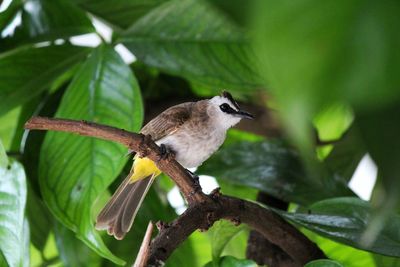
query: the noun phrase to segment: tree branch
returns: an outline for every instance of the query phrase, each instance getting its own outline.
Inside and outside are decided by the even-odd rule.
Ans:
[[[160,149],[152,140],[141,135],[112,127],[84,121],[80,121],[34,117],[25,124],[26,129],[63,131],[102,139],[120,143],[135,151],[140,155],[148,157],[156,163],[160,170],[165,173],[173,179],[189,204],[189,208],[171,224],[161,224],[159,234],[152,242],[150,248],[149,264],[155,264],[165,261],[173,251],[196,229],[207,229],[216,221],[220,219],[227,219],[237,224],[246,223],[253,229],[259,232],[272,243],[278,246],[296,262],[303,265],[311,260],[325,257],[322,251],[312,242],[294,227],[272,211],[255,203],[232,197],[220,195],[219,191],[215,191],[208,196],[203,193],[196,182],[182,166],[170,157],[165,158],[161,156]]]

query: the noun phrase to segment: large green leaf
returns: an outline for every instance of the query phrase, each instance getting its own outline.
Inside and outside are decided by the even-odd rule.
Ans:
[[[390,256],[395,256],[400,257],[400,234],[398,230],[400,226],[400,215],[392,215],[373,244],[367,247],[366,244],[360,243],[361,238],[370,221],[372,212],[368,202],[355,198],[335,198],[318,202],[312,205],[309,209],[309,213],[305,214],[301,213],[288,213],[281,211],[277,211],[282,215],[289,220],[330,239],[361,249],[378,253]]]
[[[357,109],[365,109],[384,105],[400,100],[400,91],[398,86],[400,82],[400,55],[398,51],[400,39],[397,29],[400,25],[400,1],[390,0],[384,3],[373,1],[345,0],[329,2],[314,0],[305,0],[297,1],[285,0],[283,1],[261,1],[254,16],[256,21],[257,53],[263,63],[262,71],[268,82],[269,88],[275,93],[291,135],[295,138],[299,145],[307,146],[307,139],[312,138],[307,122],[325,105],[339,102],[350,103]]]
[[[203,165],[199,168],[198,173],[211,175],[223,179],[227,182],[237,184],[253,187],[286,201],[307,204],[330,197],[352,195],[345,183],[338,178],[329,177],[322,179],[317,183],[313,180],[309,179],[305,173],[297,153],[281,142],[273,141],[266,141],[252,143],[246,142],[242,142],[222,148],[216,153]]]
[[[13,48],[18,45],[42,41],[50,41],[71,36],[93,32],[94,28],[86,14],[67,0],[29,0],[24,2],[24,4],[21,8],[21,23],[15,30],[14,34],[0,41],[2,48]]]
[[[74,65],[80,60],[87,55],[90,50],[84,47],[79,47],[68,45],[63,45],[59,46],[50,46],[37,48],[31,47],[27,47],[10,51],[6,53],[0,54],[0,99],[2,103],[0,107],[0,116],[14,107],[22,104],[36,96],[45,89],[53,81],[59,76]]]
[[[24,213],[26,201],[26,185],[25,174],[22,165],[15,161],[11,161],[8,166],[0,166],[0,222],[0,252],[4,257],[9,266],[15,267],[26,266],[27,261],[26,256],[26,243],[27,235],[29,241],[29,231],[26,225],[24,227]]]
[[[215,86],[225,86],[235,88],[252,88],[260,84],[260,78],[254,70],[255,58],[244,33],[217,12],[204,1],[190,0],[178,0],[168,2],[153,10],[134,24],[120,39],[134,54],[137,58],[146,64],[200,83]]]
[[[73,0],[76,4],[93,14],[118,27],[122,28],[126,28],[134,23],[138,19],[143,16],[151,10],[167,0],[116,0],[112,1],[104,0]]]
[[[97,196],[105,190],[121,171],[128,158],[124,156],[127,150],[118,144],[92,138],[78,136],[66,133],[48,132],[41,150],[40,164],[39,169],[41,190],[45,201],[55,216],[66,226],[75,232],[79,238],[100,255],[118,263],[122,262],[110,252],[104,244],[98,232],[94,229],[91,214],[91,207]],[[140,93],[137,83],[129,68],[111,47],[102,45],[96,49],[78,71],[63,97],[55,117],[88,120],[118,127],[137,132],[141,126],[143,114]]]

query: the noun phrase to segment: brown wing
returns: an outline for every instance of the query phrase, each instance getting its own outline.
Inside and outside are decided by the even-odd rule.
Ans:
[[[191,116],[193,107],[195,103],[193,102],[186,102],[188,103],[183,103],[169,108],[160,114],[145,125],[140,132],[147,135],[151,135],[153,140],[158,140],[177,131]]]

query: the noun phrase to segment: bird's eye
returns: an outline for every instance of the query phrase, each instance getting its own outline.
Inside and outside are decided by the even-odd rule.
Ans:
[[[226,103],[220,105],[220,109],[224,112],[228,112],[226,111],[230,110],[230,106]]]

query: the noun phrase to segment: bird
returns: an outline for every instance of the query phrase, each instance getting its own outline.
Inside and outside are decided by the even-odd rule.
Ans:
[[[209,99],[200,100],[195,102],[187,102],[170,107],[151,120],[139,132],[144,135],[150,135],[152,140],[161,147],[174,154],[175,160],[187,169],[198,167],[212,155],[223,143],[226,137],[227,130],[235,125],[242,119],[254,119],[253,115],[241,109],[229,92],[224,91],[220,94]],[[119,240],[123,239],[131,227],[138,210],[146,194],[154,180],[161,172],[153,161],[145,157],[142,158],[136,155],[130,172],[98,215],[95,226],[97,230],[107,230],[108,234]]]

